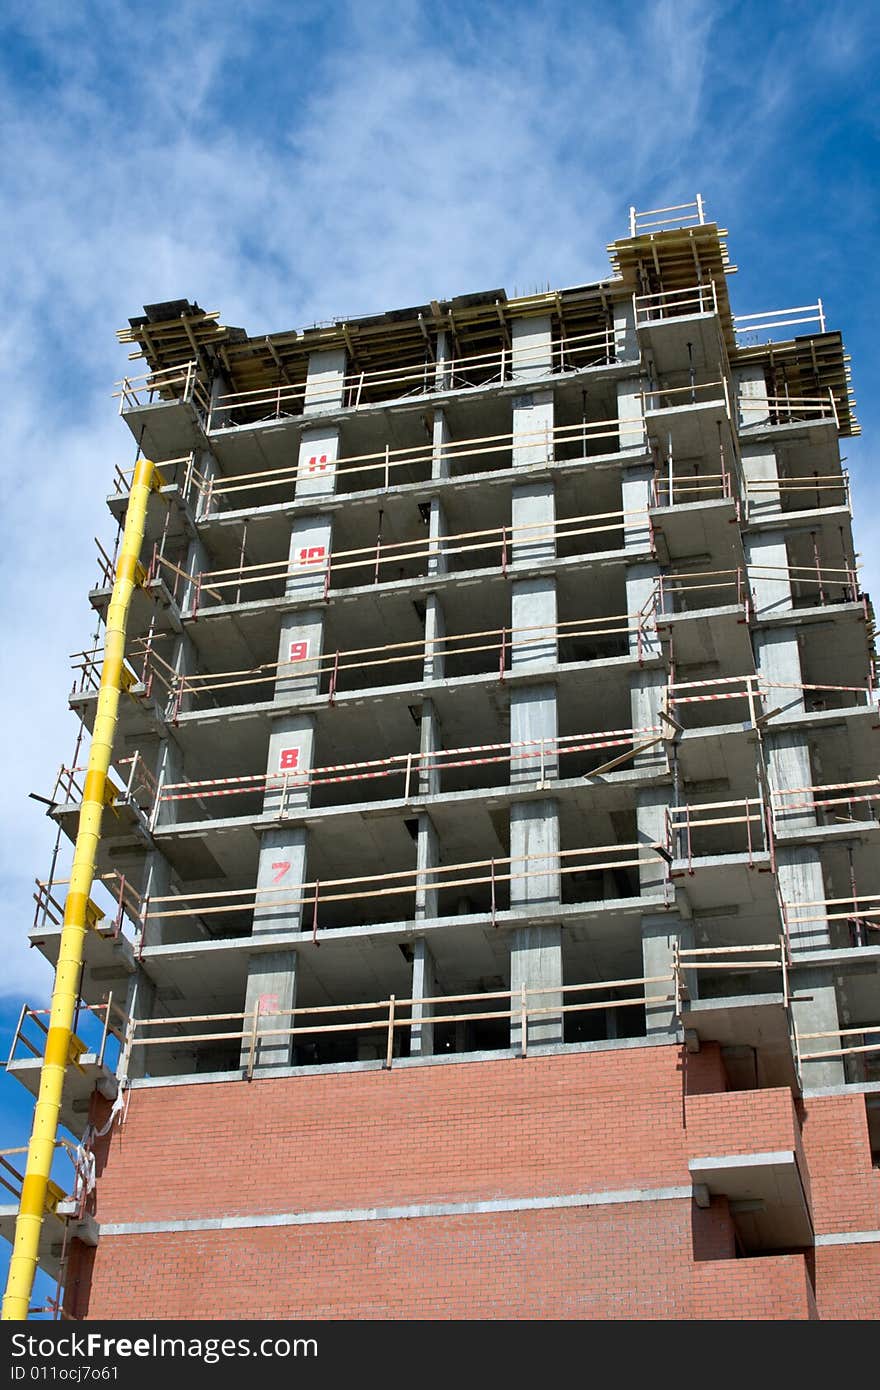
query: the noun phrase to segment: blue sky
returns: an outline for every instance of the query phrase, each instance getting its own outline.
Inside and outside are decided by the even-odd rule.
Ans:
[[[96,577],[93,538],[111,534],[103,500],[115,464],[132,462],[132,442],[109,394],[127,361],[113,334],[143,303],[186,296],[255,334],[502,285],[511,293],[579,283],[607,274],[606,242],[625,233],[627,206],[651,207],[705,196],[709,214],[730,230],[735,313],[823,301],[851,351],[864,439],[845,442],[860,520],[856,531],[867,587],[880,597],[880,486],[873,465],[880,423],[870,389],[877,370],[878,114],[874,76],[880,55],[880,6],[873,0],[808,5],[781,0],[639,0],[530,3],[452,0],[275,1],[155,0],[147,7],[117,0],[6,0],[0,25],[0,108],[5,134],[0,172],[5,249],[0,261],[4,543],[0,551],[4,668],[2,720],[6,741],[0,835],[3,954],[0,1024],[7,1038],[22,998],[43,1003],[51,984],[48,968],[27,947],[33,877],[46,872],[53,830],[27,792],[50,793],[58,765],[71,756],[76,729],[64,699],[71,683],[67,655],[85,645],[93,628],[85,593]],[[0,1080],[0,1145],[23,1143],[29,1111],[13,1081]]]

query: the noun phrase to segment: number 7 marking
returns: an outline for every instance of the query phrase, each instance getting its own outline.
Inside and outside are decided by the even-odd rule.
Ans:
[[[271,864],[272,871],[276,871],[273,878],[273,883],[277,883],[286,875],[290,868],[290,861],[279,861]]]

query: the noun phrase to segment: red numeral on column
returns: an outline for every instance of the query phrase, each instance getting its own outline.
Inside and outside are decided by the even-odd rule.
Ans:
[[[289,661],[292,663],[301,661],[307,658],[309,650],[309,639],[291,642],[289,650]]]
[[[273,883],[277,883],[286,875],[290,868],[290,861],[278,861],[271,864],[273,872]]]
[[[298,551],[298,560],[301,565],[307,565],[320,562],[324,557],[326,553],[325,546],[312,546],[314,547],[302,548]]]
[[[294,770],[298,767],[299,761],[300,749],[298,746],[281,749],[279,757],[279,770],[284,771]]]

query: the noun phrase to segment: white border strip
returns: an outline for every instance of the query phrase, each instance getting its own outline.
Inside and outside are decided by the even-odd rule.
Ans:
[[[536,1210],[585,1207],[671,1200],[691,1200],[693,1189],[690,1184],[685,1186],[502,1199],[468,1202],[431,1203],[400,1206],[215,1217],[196,1219],[173,1219],[145,1222],[100,1223],[100,1237],[314,1225],[484,1214]]]
[[[868,1231],[845,1232],[815,1235],[815,1243],[816,1247],[827,1246],[834,1246],[856,1244],[880,1243],[880,1230],[866,1230]]]

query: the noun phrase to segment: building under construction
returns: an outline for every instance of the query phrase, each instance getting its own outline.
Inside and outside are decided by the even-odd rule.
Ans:
[[[860,588],[840,439],[857,433],[845,346],[818,305],[733,316],[726,235],[696,203],[631,216],[603,281],[510,300],[502,289],[257,337],[184,300],[148,306],[119,336],[148,370],[119,385],[120,412],[136,443],[136,468],[117,468],[108,504],[120,536],[88,598],[108,636],[75,658],[76,752],[51,793],[59,847],[39,890],[31,941],[59,972],[52,1015],[23,1007],[7,1071],[41,1098],[30,1152],[6,1156],[2,1233],[18,1228],[5,1316],[26,1313],[35,1262],[58,1280],[57,1312],[69,1318],[848,1318],[880,1316],[880,747],[871,604]]]

